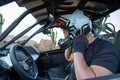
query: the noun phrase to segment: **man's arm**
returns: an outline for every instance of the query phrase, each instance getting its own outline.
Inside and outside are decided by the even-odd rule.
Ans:
[[[78,80],[82,79],[93,78],[97,77],[102,76],[113,74],[112,72],[105,68],[101,66],[93,65],[89,66],[91,67],[87,66],[87,65],[84,59],[83,54],[79,52],[75,52],[74,55],[74,61],[75,71],[77,79]]]
[[[73,57],[74,61],[73,59],[74,63],[76,76],[78,80],[80,79],[84,79],[97,77],[107,75],[114,74],[106,68],[102,67],[103,66],[92,65],[88,66],[86,63],[83,55],[87,54],[85,53],[85,49],[88,44],[88,40],[87,39],[83,37],[78,36],[74,38],[72,47]]]
[[[72,53],[71,48],[71,46],[69,47],[65,50],[65,57],[67,61],[73,61],[73,54],[70,53]]]
[[[69,47],[65,50],[65,57],[67,61],[73,61],[73,55],[71,54],[72,52],[72,47],[71,46]],[[66,38],[69,34],[68,30],[63,29],[64,38],[65,36]]]

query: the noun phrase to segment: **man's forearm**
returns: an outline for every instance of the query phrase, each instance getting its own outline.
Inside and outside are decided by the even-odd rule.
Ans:
[[[77,80],[82,79],[92,78],[95,77],[95,74],[89,66],[87,66],[87,65],[84,58],[82,54],[78,52],[75,52],[74,55],[74,59],[75,71],[77,79]]]

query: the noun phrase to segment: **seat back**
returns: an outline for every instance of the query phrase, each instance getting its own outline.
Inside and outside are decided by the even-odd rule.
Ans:
[[[116,34],[114,43],[118,48],[120,51],[120,29]]]

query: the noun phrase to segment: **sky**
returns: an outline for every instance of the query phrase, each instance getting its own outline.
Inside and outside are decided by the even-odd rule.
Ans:
[[[15,2],[11,2],[13,3],[10,3],[1,7],[0,8],[0,13],[2,13],[5,20],[5,23],[3,25],[3,31],[17,18],[27,9],[23,7],[19,7]],[[26,16],[18,25],[10,34],[12,35],[16,35],[20,32],[22,31],[36,22],[36,19],[30,14]],[[118,10],[116,11],[110,15],[110,19],[109,17],[107,22],[111,22],[112,23],[117,27],[116,31],[119,30],[120,30],[120,10]],[[45,38],[49,39],[51,38],[46,35],[44,35],[41,33],[32,38],[34,40],[40,41],[38,40],[41,39],[42,38],[43,39],[47,39]],[[38,25],[36,27],[31,30],[33,31],[31,31],[24,35],[29,35],[35,31],[42,26]],[[60,37],[64,36],[58,33],[58,36]]]
[[[7,27],[17,18],[27,9],[23,7],[19,7],[15,2],[11,2],[13,3],[10,3],[1,7],[0,8],[0,13],[2,13],[3,17],[5,20],[4,24],[3,25],[3,30],[2,31],[6,30]],[[17,26],[10,34],[11,35],[16,35],[21,32],[25,29],[30,26],[36,22],[36,19],[30,14],[26,16]],[[38,41],[38,43],[41,38],[43,39],[47,39],[45,38],[49,39],[51,38],[46,35],[44,35],[41,33],[37,35],[32,38],[34,40]],[[36,26],[34,26],[36,27],[32,29],[32,30],[25,34],[26,35],[28,36],[33,33],[42,26],[38,25]]]

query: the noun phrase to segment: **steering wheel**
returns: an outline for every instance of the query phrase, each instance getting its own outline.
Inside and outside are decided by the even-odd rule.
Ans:
[[[37,78],[38,74],[38,69],[36,64],[32,57],[27,51],[25,48],[20,45],[13,45],[10,49],[10,58],[13,65],[13,67],[17,72],[22,79],[25,80],[35,80]]]

